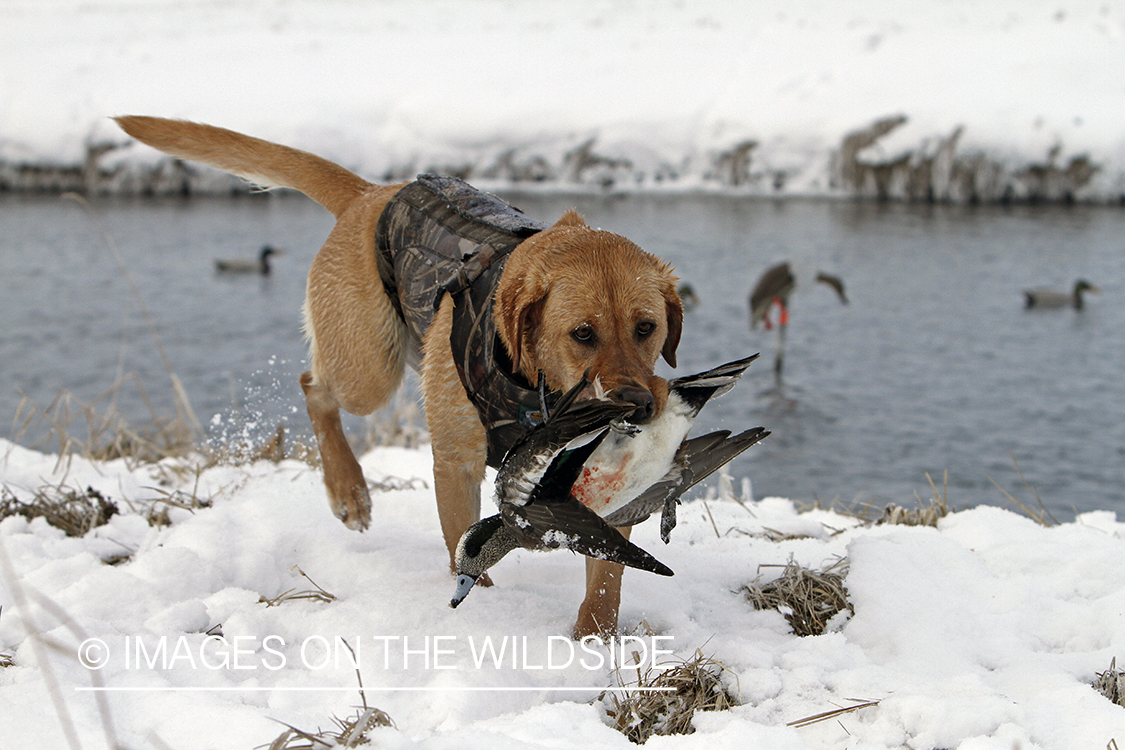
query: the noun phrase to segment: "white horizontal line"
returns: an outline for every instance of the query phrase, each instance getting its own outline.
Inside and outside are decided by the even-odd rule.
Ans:
[[[527,686],[507,687],[485,687],[475,686],[453,687],[412,686],[390,687],[308,687],[288,686],[266,687],[244,687],[224,686],[216,687],[182,686],[145,687],[139,686],[109,686],[105,687],[74,687],[75,692],[170,692],[177,691],[200,692],[315,692],[319,691],[402,692],[504,692],[508,691],[567,692],[588,692],[593,691],[616,692],[664,692],[676,690],[672,687],[606,687],[602,686],[580,687],[531,687]]]

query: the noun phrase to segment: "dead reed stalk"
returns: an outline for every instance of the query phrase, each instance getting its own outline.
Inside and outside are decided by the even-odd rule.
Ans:
[[[1092,685],[1095,689],[1113,703],[1119,706],[1125,707],[1125,671],[1116,670],[1116,656],[1111,661],[1109,669],[1104,672],[1097,674],[1097,678]]]

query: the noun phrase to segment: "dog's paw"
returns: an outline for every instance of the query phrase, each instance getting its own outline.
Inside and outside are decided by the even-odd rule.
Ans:
[[[371,501],[366,485],[353,487],[342,500],[332,492],[329,496],[330,504],[334,514],[350,529],[361,532],[366,530],[370,524],[371,510]]]

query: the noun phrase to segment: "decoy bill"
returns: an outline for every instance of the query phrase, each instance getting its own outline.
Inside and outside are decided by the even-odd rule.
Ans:
[[[1085,292],[1097,293],[1099,289],[1085,279],[1080,279],[1075,282],[1071,293],[1048,289],[1040,289],[1024,290],[1025,302],[1025,308],[1043,308],[1048,309],[1053,308],[1072,307],[1079,310],[1084,309],[1084,300],[1083,296]]]
[[[698,411],[712,398],[729,390],[757,355],[669,382],[669,402],[660,418],[640,427],[628,423],[627,416],[636,406],[603,400],[575,401],[576,394],[587,385],[583,381],[561,398],[546,422],[512,448],[501,467],[496,480],[496,500],[501,513],[477,522],[462,536],[456,552],[457,586],[450,605],[456,607],[467,595],[479,577],[513,549],[565,549],[663,575],[673,575],[671,570],[628,540],[615,528],[639,523],[657,510],[662,510],[661,535],[665,542],[675,522],[675,506],[684,492],[770,433],[759,426],[732,438],[726,429],[690,440],[684,439]]]
[[[789,297],[798,287],[808,285],[788,262],[782,262],[766,270],[758,280],[750,295],[749,301],[750,313],[750,326],[752,330],[756,329],[759,323],[763,323],[766,330],[773,328],[769,316],[770,308],[775,304],[779,307],[778,322],[778,343],[774,366],[776,379],[780,383],[783,366],[785,333],[789,322]],[[842,304],[847,304],[843,281],[837,276],[818,271],[812,279],[812,283],[823,283],[835,291]]]
[[[270,245],[264,245],[261,250],[257,260],[241,259],[215,259],[215,267],[217,272],[227,274],[248,274],[255,273],[267,276],[271,270],[269,259],[271,255],[279,255],[280,251]]]

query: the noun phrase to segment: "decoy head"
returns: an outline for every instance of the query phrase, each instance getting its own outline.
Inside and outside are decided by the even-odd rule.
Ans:
[[[837,294],[842,304],[847,304],[848,301],[845,293],[843,281],[839,277],[822,272],[818,272],[815,280],[820,283],[823,283],[832,288]]]
[[[281,254],[280,252],[271,245],[264,245],[260,252],[260,259],[264,261],[271,255]]]
[[[1090,292],[1096,293],[1099,291],[1097,287],[1084,279],[1079,279],[1075,284],[1072,297],[1073,305],[1075,308],[1080,310],[1084,308],[1083,292]]]
[[[505,525],[501,515],[495,515],[476,522],[461,536],[455,554],[456,588],[449,605],[454,609],[464,600],[479,578],[509,552],[520,546],[515,536]]]

